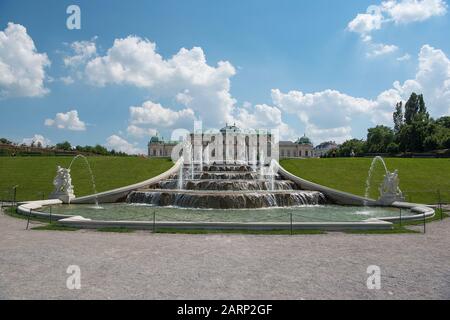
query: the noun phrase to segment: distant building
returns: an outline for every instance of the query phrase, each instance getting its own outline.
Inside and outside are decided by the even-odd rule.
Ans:
[[[279,151],[280,159],[287,158],[309,158],[314,157],[314,150],[313,145],[310,139],[305,135],[299,139],[295,142],[289,141],[279,141]]]
[[[151,157],[170,157],[171,155],[172,149],[180,142],[172,141],[164,141],[164,139],[157,136],[153,136],[148,144],[148,156]]]
[[[339,145],[337,144],[333,141],[328,141],[320,144],[315,147],[314,150],[315,157],[322,157],[327,155],[330,151],[338,149]]]

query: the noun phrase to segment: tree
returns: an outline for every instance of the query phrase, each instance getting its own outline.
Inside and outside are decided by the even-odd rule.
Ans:
[[[68,141],[64,141],[64,142],[56,144],[56,149],[58,149],[68,151],[72,150],[72,146],[71,145]]]
[[[440,126],[445,128],[450,129],[450,116],[446,116],[439,118],[436,120],[436,124]]]
[[[0,143],[3,144],[11,145],[12,143],[11,141],[5,138],[0,138]]]
[[[394,131],[397,135],[403,125],[404,123],[403,107],[403,103],[401,101],[396,104],[395,112],[393,113]]]
[[[369,128],[368,131],[366,146],[367,152],[372,153],[383,153],[387,152],[387,146],[394,141],[394,133],[392,129],[386,126],[380,125],[373,128]]]
[[[351,156],[352,152],[356,155],[359,155],[365,152],[366,144],[365,146],[365,141],[356,139],[352,139],[344,142],[339,148],[336,153],[338,157],[347,157]]]
[[[408,100],[405,105],[404,122],[407,124],[411,124],[415,121],[420,121],[425,122],[429,120],[429,114],[428,114],[422,94],[418,95],[413,92]]]

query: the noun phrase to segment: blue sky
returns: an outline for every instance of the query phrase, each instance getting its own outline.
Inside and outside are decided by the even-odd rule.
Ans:
[[[305,133],[317,144],[327,139],[342,141],[351,137],[365,138],[367,128],[379,123],[390,125],[390,114],[396,101],[403,100],[413,91],[423,91],[433,117],[450,114],[450,44],[447,31],[450,26],[447,4],[444,0],[390,0],[383,3],[377,0],[265,1],[94,1],[17,1],[1,0],[0,6],[0,72],[3,64],[11,73],[0,74],[0,136],[19,142],[36,137],[53,144],[65,140],[75,144],[99,144],[129,152],[142,152],[150,136],[156,132],[168,138],[174,128],[191,129],[195,118],[203,121],[205,127],[219,127],[229,120],[242,126],[278,128],[285,139],[292,139]],[[73,3],[81,8],[81,30],[69,30],[66,26],[66,8]],[[28,86],[19,80],[26,78],[34,84]],[[366,10],[373,4],[376,10]],[[117,73],[118,67],[127,72]]]

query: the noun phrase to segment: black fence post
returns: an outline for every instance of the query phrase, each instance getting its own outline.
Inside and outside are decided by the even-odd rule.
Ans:
[[[424,212],[423,214],[423,232],[425,235],[426,231],[426,216]]]
[[[32,209],[30,207],[27,221],[27,225],[26,230],[28,230],[30,221],[31,213],[32,213]]]
[[[402,225],[402,208],[400,208],[400,220],[399,223],[401,227]]]
[[[156,229],[156,213],[157,212],[153,211],[153,233],[155,233]]]
[[[17,185],[13,187],[13,207],[16,207],[16,201],[17,189],[18,185]]]
[[[49,215],[50,225],[52,222],[52,206],[50,206],[50,210]]]
[[[438,196],[438,206],[440,211],[441,221],[443,220],[442,202],[440,189],[437,190]]]
[[[290,216],[290,233],[292,237],[293,234],[293,216],[291,211]]]

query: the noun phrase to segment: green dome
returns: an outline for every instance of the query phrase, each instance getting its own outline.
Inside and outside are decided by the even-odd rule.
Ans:
[[[160,141],[158,136],[153,136],[152,138],[151,136],[150,142],[152,143],[159,142]]]
[[[300,138],[295,142],[298,144],[308,144],[312,145],[312,143],[310,139],[305,135],[305,136],[304,136]]]

